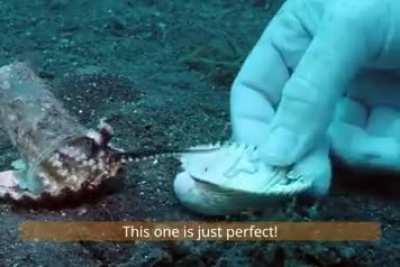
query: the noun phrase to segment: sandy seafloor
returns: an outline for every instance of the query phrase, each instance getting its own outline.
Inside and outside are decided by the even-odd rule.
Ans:
[[[253,45],[279,4],[253,0],[205,0],[201,1],[105,0],[58,0],[4,1],[0,2],[0,65],[19,60],[29,61],[39,74],[53,85],[54,92],[87,127],[95,127],[100,117],[107,117],[115,129],[115,143],[126,149],[184,147],[227,139],[229,135],[229,85],[241,59]],[[208,218],[191,213],[179,204],[172,191],[172,181],[179,168],[179,162],[171,157],[156,162],[150,161],[130,165],[122,188],[95,201],[89,201],[77,206],[49,209],[16,206],[4,201],[0,206],[0,266],[330,266],[400,266],[400,185],[397,178],[356,176],[346,171],[336,171],[331,194],[321,204],[318,212],[299,206],[294,208],[272,207],[275,215],[259,214],[229,217],[228,220],[271,220],[378,221],[382,223],[383,236],[379,242],[244,242],[240,243],[206,242],[138,242],[134,243],[96,242],[61,243],[51,242],[24,242],[19,239],[18,225],[26,220],[216,220],[225,218]],[[5,169],[18,155],[5,134],[1,133],[0,144],[1,152],[0,161],[1,169]]]

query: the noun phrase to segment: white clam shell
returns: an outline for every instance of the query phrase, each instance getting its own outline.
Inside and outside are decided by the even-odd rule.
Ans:
[[[269,166],[261,160],[255,147],[233,143],[220,146],[201,146],[190,148],[191,152],[182,155],[181,160],[183,171],[176,176],[174,183],[174,191],[181,203],[188,208],[199,213],[210,215],[226,215],[249,211],[262,210],[279,204],[293,196],[309,190],[312,185],[310,179],[305,179],[300,175],[290,172],[289,168],[280,168]]]
[[[216,186],[226,190],[232,190],[240,192],[261,195],[291,195],[298,194],[305,191],[311,187],[311,181],[304,179],[300,176],[294,177],[290,175],[289,168],[280,168],[268,165],[261,160],[255,147],[246,145],[233,143],[224,145],[218,148],[206,150],[202,152],[185,154],[181,157],[182,167],[194,180]]]

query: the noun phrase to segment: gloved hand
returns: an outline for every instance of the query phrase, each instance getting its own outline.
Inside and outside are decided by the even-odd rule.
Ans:
[[[326,146],[322,146],[329,126],[334,116],[336,105],[343,95],[351,87],[352,95],[365,104],[378,93],[381,100],[376,104],[400,103],[400,95],[386,97],[383,88],[386,82],[380,75],[382,69],[393,69],[400,66],[400,1],[394,0],[338,0],[334,1],[318,0],[288,0],[271,22],[246,60],[233,85],[231,95],[231,117],[233,128],[233,137],[236,141],[259,145],[264,161],[273,165],[284,166],[295,164],[293,170],[306,173],[318,169],[330,167]],[[365,105],[348,100],[345,105],[343,101],[339,108],[336,123],[331,127],[330,136],[335,149],[339,156],[347,157],[349,163],[359,163],[368,159],[371,163],[371,156],[377,158],[376,154],[382,152],[381,144],[393,144],[393,139],[370,144],[363,129],[370,114],[370,121],[374,121],[371,131],[377,131],[388,123],[388,117],[398,118],[396,113],[384,107],[369,114]],[[329,178],[326,174],[318,179],[315,191],[321,194],[325,193],[329,185]],[[379,162],[400,157],[400,149],[398,144],[383,156]],[[356,139],[361,135],[365,135],[362,142]],[[371,85],[368,80],[375,79],[375,83]],[[394,134],[397,130],[391,129],[389,134]],[[372,92],[371,87],[382,91]],[[348,115],[349,110],[358,114]]]
[[[384,70],[380,71],[375,70],[373,71],[366,71],[356,77],[347,93],[347,96],[340,100],[336,110],[335,117],[329,128],[329,133],[334,154],[340,158],[342,162],[353,167],[360,171],[380,171],[400,173],[400,74],[393,71]]]

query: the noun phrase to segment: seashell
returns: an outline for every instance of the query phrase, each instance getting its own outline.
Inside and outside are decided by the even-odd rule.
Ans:
[[[184,205],[193,210],[205,214],[219,215],[242,212],[249,209],[256,210],[278,199],[288,198],[305,192],[312,186],[311,182],[300,175],[293,175],[289,168],[276,167],[265,164],[259,157],[257,147],[233,142],[216,147],[199,146],[191,148],[192,152],[183,153],[180,159],[182,164],[183,171],[178,174],[174,182],[174,189],[177,196]]]
[[[98,187],[102,182],[116,176],[123,167],[121,155],[122,150],[113,147],[109,142],[112,136],[112,128],[102,119],[98,131],[90,130],[79,124],[77,119],[71,115],[54,96],[43,81],[24,63],[15,63],[0,68],[0,122],[6,130],[11,140],[20,152],[23,159],[13,163],[15,171],[0,172],[0,198],[9,197],[14,200],[28,199],[39,200],[44,196],[52,198],[57,198],[64,195]],[[6,83],[10,86],[1,86]],[[13,120],[14,116],[19,120]]]

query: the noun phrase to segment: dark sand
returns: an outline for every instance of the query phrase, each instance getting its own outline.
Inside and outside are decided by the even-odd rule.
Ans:
[[[66,107],[79,117],[83,124],[94,128],[101,117],[107,117],[115,129],[115,143],[126,149],[184,147],[227,139],[229,135],[229,86],[243,58],[255,42],[279,4],[266,5],[264,1],[251,0],[157,1],[148,0],[128,1],[99,0],[95,1],[53,0],[11,1],[0,1],[0,64],[5,65],[18,59],[30,61],[40,75],[53,85],[55,94],[66,103]],[[16,206],[6,202],[0,204],[0,266],[297,266],[354,266],[400,266],[400,208],[399,183],[396,178],[356,177],[348,172],[336,172],[332,193],[321,203],[319,213],[300,206],[293,208],[276,207],[273,217],[263,214],[230,217],[229,220],[294,220],[377,221],[382,222],[383,236],[379,242],[340,242],[336,243],[286,242],[275,243],[259,242],[226,243],[204,242],[119,243],[111,242],[96,243],[92,242],[65,243],[41,242],[24,242],[19,239],[18,225],[28,219],[37,220],[216,220],[193,214],[179,204],[172,191],[172,181],[179,168],[179,162],[171,157],[157,162],[149,161],[130,165],[123,188],[118,191],[82,205],[50,210]],[[3,170],[18,156],[5,134],[1,133],[0,144],[1,151],[0,164]]]

